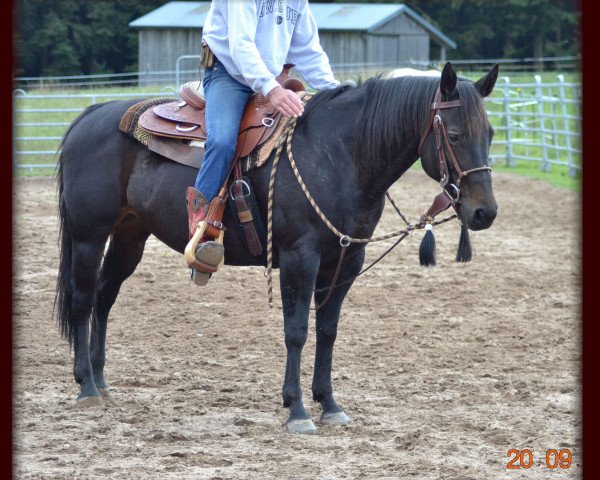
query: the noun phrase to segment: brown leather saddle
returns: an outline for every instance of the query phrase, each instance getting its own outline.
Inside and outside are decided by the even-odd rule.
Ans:
[[[159,99],[145,100],[131,106],[122,117],[118,127],[120,131],[133,137],[152,151],[172,160],[199,169],[204,155],[204,142],[206,138],[205,101],[200,92],[200,82],[189,82],[180,87],[181,101],[170,99]],[[250,253],[255,256],[263,254],[262,242],[254,224],[254,216],[251,212],[252,198],[249,185],[242,176],[241,159],[245,158],[246,170],[261,165],[270,154],[287,123],[264,95],[255,94],[250,97],[242,118],[235,153],[227,179],[216,197],[212,199],[205,225],[221,225],[221,229],[207,235],[222,244],[223,227],[221,222],[228,194],[229,177],[233,174],[230,191]],[[285,88],[296,92],[304,102],[308,96],[302,82],[289,76],[289,70],[295,65],[287,63],[276,80]],[[195,260],[195,246],[205,231],[198,229],[196,234],[186,248],[186,261],[191,268],[203,271]]]
[[[153,135],[147,148],[170,158],[177,157],[178,162],[185,156],[198,157],[200,162],[205,150],[196,147],[203,147],[206,138],[205,101],[200,92],[200,81],[186,83],[181,86],[179,92],[183,100],[163,103],[145,111],[139,118],[139,126]],[[254,149],[267,141],[275,132],[282,117],[266,97],[261,94],[254,94],[250,98],[243,114],[234,158],[243,158],[250,154]],[[295,65],[287,63],[276,80],[285,88],[299,93],[305,90],[303,83],[297,79],[290,77],[289,70]],[[184,143],[171,141],[174,139],[188,141]]]

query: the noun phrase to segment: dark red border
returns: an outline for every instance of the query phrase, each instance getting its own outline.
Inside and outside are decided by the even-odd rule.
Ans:
[[[582,64],[582,78],[584,97],[582,108],[583,118],[583,189],[582,200],[583,266],[583,294],[582,311],[584,320],[583,327],[583,440],[584,452],[592,452],[586,456],[591,460],[584,463],[584,479],[600,479],[600,464],[594,460],[595,445],[600,434],[598,427],[598,405],[594,394],[600,379],[595,363],[594,353],[599,349],[600,335],[597,334],[599,319],[592,299],[598,295],[599,275],[596,270],[598,233],[595,235],[597,214],[594,199],[595,189],[592,183],[598,176],[600,157],[598,143],[594,149],[593,139],[599,135],[596,129],[599,123],[600,111],[597,79],[594,73],[600,63],[597,53],[593,31],[598,28],[594,3],[590,0],[585,3],[581,0]],[[0,396],[2,421],[0,425],[0,478],[12,478],[12,320],[12,283],[12,240],[11,229],[6,227],[12,216],[12,80],[13,60],[12,56],[0,62],[3,71],[1,92],[3,99],[0,111],[3,118],[3,145],[7,154],[0,163],[0,207],[3,211],[4,229],[0,238],[2,279],[4,284],[1,289],[3,298],[0,302],[2,324],[6,326],[0,340],[0,378],[4,387]],[[12,15],[3,15],[1,20],[3,24],[0,33],[3,45],[12,45],[13,28]],[[9,4],[14,15],[16,0]],[[560,218],[555,225],[547,228],[560,228]]]
[[[594,359],[599,347],[597,308],[595,309],[593,303],[594,296],[598,297],[597,252],[597,234],[598,227],[594,224],[597,213],[594,207],[595,188],[593,183],[598,174],[598,152],[594,153],[593,139],[598,137],[598,96],[594,92],[597,88],[594,71],[598,69],[596,42],[598,36],[593,34],[593,30],[597,29],[596,14],[593,1],[581,2],[581,27],[582,81],[582,132],[583,136],[582,219],[583,262],[582,266],[583,294],[582,301],[583,329],[582,333],[583,363],[582,367],[583,389],[583,470],[585,479],[600,479],[600,465],[594,458],[595,446],[598,442],[598,398],[595,394],[599,379]]]
[[[2,117],[3,146],[6,153],[1,160],[0,189],[0,208],[2,212],[3,226],[0,237],[2,284],[0,288],[2,295],[0,302],[0,317],[4,331],[0,340],[0,380],[3,386],[0,397],[2,404],[0,410],[2,417],[2,421],[0,425],[0,473],[2,478],[12,478],[12,376],[12,243],[12,154],[13,122],[12,87],[13,55],[5,56],[0,64],[2,69],[2,106],[0,110]],[[13,16],[5,13],[1,19],[0,40],[2,45],[13,45]],[[10,8],[13,13],[15,2],[7,2],[4,6]]]

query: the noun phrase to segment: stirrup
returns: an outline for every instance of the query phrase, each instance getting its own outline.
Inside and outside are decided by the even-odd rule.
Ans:
[[[191,239],[188,243],[185,249],[184,253],[184,257],[188,266],[195,269],[198,264],[195,253],[196,252],[196,248],[200,242],[206,230],[207,226],[206,220],[202,220],[198,225],[198,227],[195,232]],[[214,241],[219,244],[223,245],[224,230],[221,230],[218,237]],[[216,267],[217,270],[222,266],[224,262],[224,257]]]

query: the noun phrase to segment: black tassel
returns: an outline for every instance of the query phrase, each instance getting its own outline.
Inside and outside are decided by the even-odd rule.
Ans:
[[[456,256],[456,261],[466,263],[472,261],[472,249],[468,229],[461,223],[461,231],[459,243]]]
[[[427,224],[425,228],[426,232],[424,236],[420,245],[419,252],[419,260],[421,266],[436,266],[435,254],[436,246],[435,242],[435,238],[432,232],[432,228],[430,224]]]

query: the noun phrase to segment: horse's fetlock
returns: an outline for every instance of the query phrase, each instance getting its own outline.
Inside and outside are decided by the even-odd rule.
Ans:
[[[313,400],[319,402],[323,401],[324,399],[332,397],[333,393],[333,391],[331,387],[323,386],[313,386],[312,390],[313,396]]]
[[[288,388],[284,388],[282,392],[284,407],[288,407],[295,402],[302,401],[302,392],[297,389],[293,387]]]

